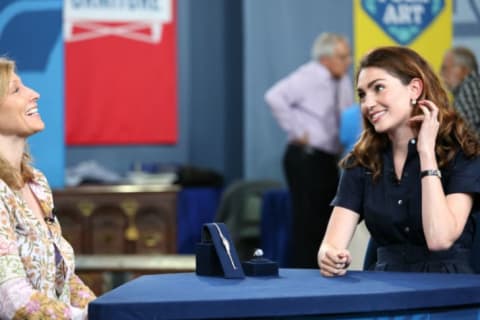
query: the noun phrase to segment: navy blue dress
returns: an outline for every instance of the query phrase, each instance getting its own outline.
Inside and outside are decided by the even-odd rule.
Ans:
[[[423,272],[474,273],[471,256],[471,251],[475,234],[475,213],[480,212],[480,157],[469,159],[459,151],[448,167],[442,170],[442,183],[445,194],[460,193],[471,193],[474,197],[474,206],[461,236],[449,250],[432,252],[428,250],[422,226],[421,207],[421,191],[420,162],[416,147],[416,139],[411,139],[408,148],[408,154],[404,167],[401,179],[397,180],[395,175],[391,148],[387,148],[383,155],[383,170],[381,176],[373,183],[372,173],[362,166],[343,170],[336,196],[332,202],[332,205],[349,209],[359,214],[361,219],[364,219],[371,236],[378,246],[377,253],[377,261],[373,268],[374,270]]]

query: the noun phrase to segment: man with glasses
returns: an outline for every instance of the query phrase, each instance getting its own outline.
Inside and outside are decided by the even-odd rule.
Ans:
[[[344,36],[333,33],[322,33],[315,40],[312,49],[312,59],[278,82],[266,92],[265,98],[280,126],[286,131],[289,140],[283,159],[284,171],[292,198],[293,210],[293,256],[292,267],[305,268],[317,268],[316,255],[326,229],[331,212],[330,203],[335,194],[338,181],[338,155],[342,152],[339,137],[340,113],[354,102],[352,83],[347,73],[352,60],[348,41]]]
[[[463,47],[455,47],[446,52],[444,57],[441,69],[441,75],[446,86],[452,93],[454,98],[454,106],[464,118],[468,122],[473,126],[476,132],[480,134],[480,78],[477,61],[474,54],[470,49]]]

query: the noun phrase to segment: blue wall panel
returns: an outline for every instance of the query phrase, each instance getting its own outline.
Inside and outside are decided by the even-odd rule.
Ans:
[[[277,81],[310,59],[310,51],[312,43],[318,34],[325,31],[341,33],[352,39],[352,0],[321,1],[315,0],[244,0],[244,71],[245,127],[244,131],[245,147],[245,156],[244,161],[246,177],[250,179],[267,178],[279,180],[283,180],[282,159],[286,141],[286,134],[282,131],[273,117],[263,98],[266,90]]]

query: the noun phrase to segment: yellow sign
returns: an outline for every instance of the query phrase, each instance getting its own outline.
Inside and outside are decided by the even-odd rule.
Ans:
[[[453,30],[452,15],[452,0],[352,0],[354,9],[354,41],[355,65],[358,65],[359,60],[369,51],[377,47],[396,45],[407,46],[421,54],[431,65],[435,71],[439,72],[444,53],[451,47]]]

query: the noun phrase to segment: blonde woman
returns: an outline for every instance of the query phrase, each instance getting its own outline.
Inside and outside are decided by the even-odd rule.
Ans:
[[[52,193],[45,176],[30,165],[26,139],[32,135],[44,129],[44,124],[40,116],[38,102],[40,95],[23,84],[15,69],[15,62],[5,58],[0,58],[0,298],[0,319],[87,319],[87,304],[96,297],[74,273],[74,256],[72,248],[62,236],[60,226],[56,217],[52,214],[53,206]]]

